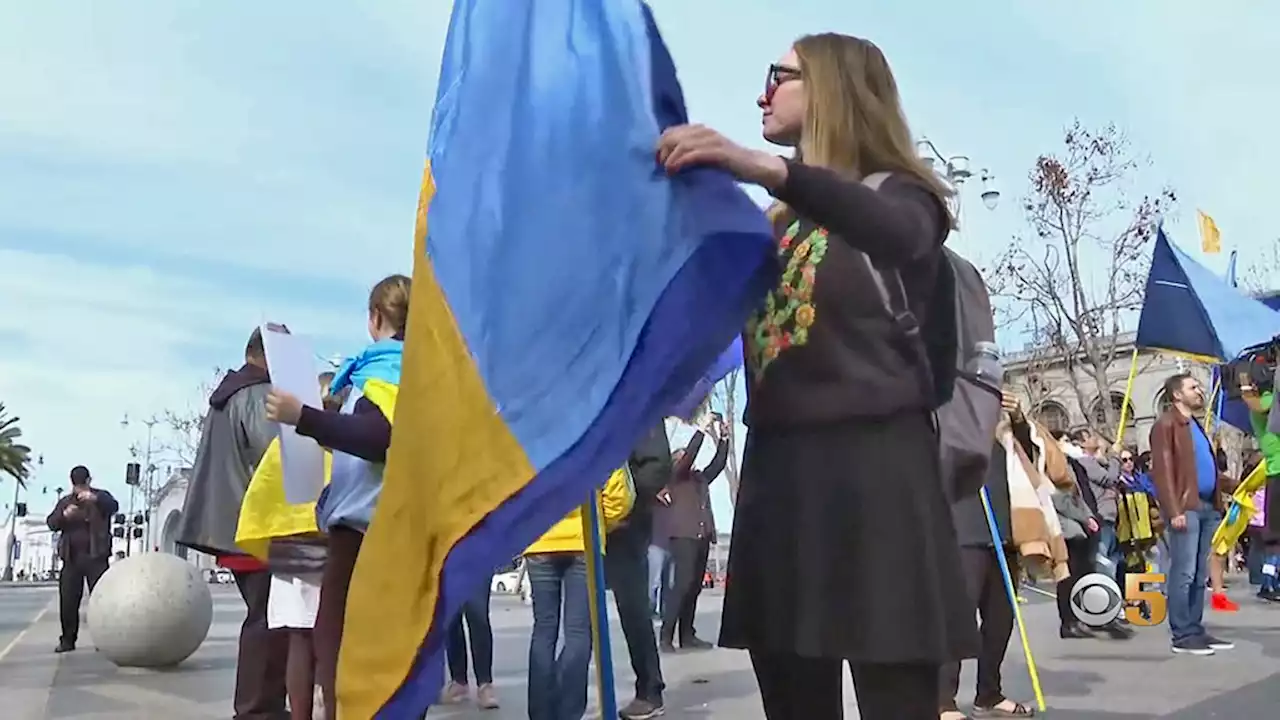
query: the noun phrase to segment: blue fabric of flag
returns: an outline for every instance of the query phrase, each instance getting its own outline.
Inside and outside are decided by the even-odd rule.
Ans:
[[[675,407],[669,415],[686,420],[698,408],[714,388],[715,384],[719,382],[735,369],[743,366],[743,350],[740,335],[716,360],[712,366]]]
[[[1164,230],[1160,229],[1157,235],[1136,340],[1138,346],[1222,360],[1234,359],[1247,349],[1263,344],[1280,334],[1280,314],[1258,301],[1245,295],[1199,263],[1170,241]]]
[[[635,0],[537,0],[521,3],[473,0],[456,3],[451,37],[466,37],[446,50],[432,131],[431,160],[438,187],[431,208],[427,248],[441,285],[501,414],[539,469],[563,455],[597,419],[618,382],[661,295],[710,237],[720,257],[743,253],[733,266],[762,265],[768,225],[755,205],[719,170],[697,170],[669,180],[655,163],[655,146],[661,128],[687,120],[672,61],[661,43],[651,42],[649,10]],[[697,306],[689,309],[696,342],[729,343],[725,327],[708,334],[696,318],[707,313]],[[442,239],[464,239],[471,247],[467,253],[442,251]],[[723,288],[731,298],[742,295],[742,282]],[[722,324],[713,312],[706,325]]]

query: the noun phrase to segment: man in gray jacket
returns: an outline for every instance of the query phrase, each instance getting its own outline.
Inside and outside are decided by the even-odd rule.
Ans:
[[[176,535],[179,544],[216,557],[219,565],[231,570],[248,611],[240,632],[234,701],[235,720],[279,720],[288,717],[285,707],[285,670],[288,648],[288,635],[268,628],[266,617],[271,576],[264,565],[237,549],[235,538],[241,505],[255,469],[277,431],[266,417],[265,402],[270,386],[261,331],[255,328],[246,346],[244,366],[227,374],[210,396],[210,407],[203,421],[200,441]]]

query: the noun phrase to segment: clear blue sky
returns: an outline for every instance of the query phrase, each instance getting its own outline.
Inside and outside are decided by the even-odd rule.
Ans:
[[[449,3],[400,0],[361,4],[184,1],[145,4],[7,3],[0,15],[0,400],[21,417],[30,441],[47,461],[39,483],[63,483],[72,464],[86,463],[108,487],[119,487],[129,443],[139,439],[140,425],[122,431],[120,416],[140,417],[189,402],[212,366],[236,364],[248,329],[268,317],[312,335],[325,353],[355,350],[363,341],[363,304],[368,287],[386,273],[409,270],[414,210]],[[1183,245],[1195,245],[1194,210],[1200,206],[1217,218],[1227,246],[1257,255],[1277,237],[1269,212],[1280,192],[1280,149],[1269,129],[1280,112],[1275,86],[1274,37],[1280,9],[1264,3],[1233,3],[1220,9],[1191,0],[1059,3],[1017,1],[853,3],[830,0],[656,0],[652,4],[678,65],[694,119],[760,146],[755,102],[768,67],[800,33],[833,30],[863,35],[881,44],[894,66],[915,132],[996,172],[1005,202],[990,214],[972,197],[958,247],[984,260],[1023,227],[1018,200],[1036,155],[1059,145],[1062,128],[1077,116],[1090,125],[1116,121],[1157,164],[1141,178],[1148,189],[1170,181],[1183,199],[1170,227]],[[727,519],[727,497],[721,489],[716,506]]]

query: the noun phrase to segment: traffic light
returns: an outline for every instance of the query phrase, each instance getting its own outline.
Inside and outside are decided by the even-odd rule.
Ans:
[[[126,484],[130,486],[138,486],[140,483],[140,474],[141,468],[140,463],[134,462],[129,462],[126,466]]]

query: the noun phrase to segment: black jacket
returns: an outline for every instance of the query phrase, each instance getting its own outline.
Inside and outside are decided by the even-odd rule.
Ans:
[[[654,509],[659,494],[666,486],[673,473],[673,466],[669,443],[664,424],[659,424],[641,439],[631,452],[628,461],[636,493],[635,503],[630,514],[612,530],[611,534],[624,531],[638,533],[647,539],[652,532]]]
[[[77,499],[75,490],[59,499],[46,521],[50,529],[60,533],[58,543],[58,558],[64,561],[86,559],[96,560],[109,558],[112,552],[111,537],[111,518],[120,509],[117,500],[106,490],[93,488],[96,498],[92,503]],[[74,505],[80,509],[80,514],[73,518],[65,517],[65,510]]]

